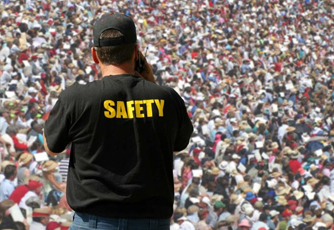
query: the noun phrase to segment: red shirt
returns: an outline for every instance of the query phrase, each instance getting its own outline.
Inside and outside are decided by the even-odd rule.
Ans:
[[[29,58],[28,54],[24,52],[21,52],[18,58],[18,62],[21,64],[22,64],[24,60],[28,60]]]
[[[294,159],[291,159],[289,162],[289,166],[291,171],[292,171],[293,174],[296,174],[297,173],[299,168],[301,168],[301,164],[298,160]]]
[[[14,148],[17,150],[28,150],[28,146],[24,143],[18,140],[19,139],[15,136],[12,136],[12,137],[14,144]]]
[[[282,67],[282,63],[280,62],[275,62],[274,65],[275,67],[274,68],[275,72],[281,72]]]
[[[10,200],[15,201],[13,202],[19,204],[21,200],[24,196],[29,190],[27,185],[23,184],[25,185],[18,186],[12,193],[9,197]]]

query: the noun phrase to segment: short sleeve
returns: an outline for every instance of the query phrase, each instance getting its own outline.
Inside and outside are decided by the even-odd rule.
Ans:
[[[58,100],[54,107],[51,111],[48,119],[45,126],[44,132],[47,144],[50,151],[57,153],[62,152],[70,142],[69,134],[70,124],[70,117],[69,110],[66,105],[65,106],[62,102],[60,98]]]
[[[193,126],[187,112],[183,99],[175,92],[176,97],[177,97],[178,108],[180,118],[179,127],[174,144],[174,151],[180,151],[186,148],[189,143],[190,138],[193,131]]]

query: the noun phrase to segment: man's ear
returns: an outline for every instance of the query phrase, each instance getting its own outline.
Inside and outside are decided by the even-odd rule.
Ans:
[[[94,62],[97,64],[99,64],[99,60],[97,56],[97,53],[94,47],[92,47],[91,50],[92,57]]]
[[[137,61],[139,57],[138,54],[139,56],[138,50],[139,52],[139,47],[137,44],[135,47],[135,61]]]

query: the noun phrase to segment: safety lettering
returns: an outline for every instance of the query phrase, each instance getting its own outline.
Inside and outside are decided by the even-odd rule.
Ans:
[[[115,118],[132,119],[135,117],[137,118],[141,118],[157,116],[162,117],[164,116],[164,100],[154,99],[149,99],[147,100],[137,100],[125,101],[127,102],[121,101],[105,100],[104,103],[104,107],[105,109],[104,114],[106,118],[110,118],[111,119]],[[154,106],[156,108],[158,112],[157,114],[153,114],[154,109],[153,111]]]

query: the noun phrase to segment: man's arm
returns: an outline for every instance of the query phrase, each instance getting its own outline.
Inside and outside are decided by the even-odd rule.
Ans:
[[[52,152],[48,147],[45,135],[43,132],[44,147],[44,148],[48,155],[55,156],[58,154],[60,153],[58,153]]]
[[[45,124],[44,133],[43,131],[44,149],[49,155],[54,156],[58,154],[63,152],[71,141],[69,136],[70,124],[70,116],[69,114],[72,110],[63,104],[62,101],[61,94],[55,105],[51,111],[48,119]]]

